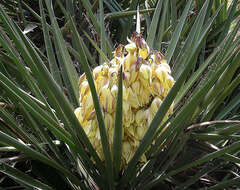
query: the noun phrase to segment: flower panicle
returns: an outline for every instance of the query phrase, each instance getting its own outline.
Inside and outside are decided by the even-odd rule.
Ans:
[[[112,153],[115,114],[116,110],[116,103],[118,91],[118,76],[121,65],[123,69],[123,128],[122,132],[123,142],[123,148],[121,162],[123,169],[133,156],[159,107],[173,85],[175,81],[171,75],[171,69],[167,62],[164,58],[163,54],[158,51],[150,49],[141,34],[135,33],[128,40],[130,43],[124,46],[120,44],[113,52],[114,57],[109,63],[105,63],[93,69],[93,75],[96,88],[103,114]],[[80,107],[75,110],[75,113],[90,141],[100,157],[104,161],[99,129],[95,111],[89,86],[84,73],[79,79]],[[173,104],[162,121],[163,123],[173,111]],[[144,154],[139,162],[146,162],[146,158]]]

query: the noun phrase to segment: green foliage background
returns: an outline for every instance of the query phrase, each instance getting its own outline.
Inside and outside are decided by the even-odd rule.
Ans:
[[[44,0],[18,0],[14,1],[2,0],[0,4],[0,167],[1,176],[0,189],[158,189],[213,189],[236,188],[240,183],[239,157],[240,143],[240,92],[239,85],[240,81],[239,4],[237,0],[230,1],[216,0],[168,0],[150,1],[102,0]],[[120,170],[118,160],[121,152],[114,150],[114,160],[111,157],[101,110],[91,74],[91,68],[111,59],[114,48],[119,44],[126,44],[127,40],[135,30],[136,20],[136,8],[138,3],[141,15],[141,31],[150,48],[161,50],[171,66],[176,82],[158,111],[133,158],[125,170]],[[92,146],[73,112],[78,105],[78,75],[85,72],[90,85],[101,133],[101,138],[106,162],[102,163]],[[120,115],[115,125],[118,130],[122,127],[121,114],[122,90],[118,91],[118,111]],[[174,113],[162,126],[160,123],[173,101],[176,105]],[[139,158],[147,151],[148,162],[143,167],[137,167]],[[114,142],[121,150],[121,144],[117,143],[120,135],[116,131]],[[168,128],[159,136],[160,132],[167,124]],[[123,79],[119,78],[119,90]]]

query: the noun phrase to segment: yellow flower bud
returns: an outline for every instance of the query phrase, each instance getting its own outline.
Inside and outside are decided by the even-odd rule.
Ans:
[[[166,68],[164,67],[158,67],[155,71],[156,75],[164,87],[166,86],[166,83],[165,82],[168,76],[168,72]]]
[[[152,102],[151,106],[150,107],[150,111],[154,114],[157,112],[160,107],[162,103],[162,101],[159,97],[155,97],[153,101]]]
[[[130,70],[129,75],[130,73],[129,80],[129,85],[130,85],[135,82],[138,76],[138,72],[139,73],[136,69],[136,64],[133,64],[130,68]]]
[[[166,82],[168,86],[168,88],[171,88],[174,84],[175,81],[174,80],[172,76],[168,75]]]
[[[132,83],[131,87],[132,89],[137,95],[138,97],[140,94],[140,83],[141,82],[137,81],[133,83]]]
[[[81,86],[80,90],[81,88],[80,93],[80,102],[82,102],[82,99],[89,91],[90,90],[89,85],[87,81],[83,81],[81,84]]]
[[[140,106],[138,100],[137,96],[132,89],[133,88],[128,88],[129,92],[128,101],[130,105],[134,108],[138,108]]]
[[[132,43],[129,44],[125,46],[125,48],[127,51],[128,52],[131,54],[135,54],[133,53],[135,52],[137,47],[136,48],[136,44],[132,42]]]
[[[79,88],[80,90],[81,88],[81,86],[82,82],[86,80],[86,76],[85,73],[81,75],[78,82]]]
[[[76,108],[74,112],[80,123],[82,122],[82,116],[81,109],[79,106],[77,109]]]
[[[100,103],[103,107],[104,111],[111,113],[115,110],[114,109],[115,101],[113,101],[114,99],[109,88],[109,85],[108,84],[106,85],[101,89],[100,96],[99,101],[100,99]]]
[[[113,143],[113,139],[114,125],[114,120],[112,115],[107,112],[105,112],[104,117],[105,125],[107,129],[108,133],[109,141],[110,141],[110,145],[114,144]]]
[[[139,102],[140,105],[143,106],[147,105],[151,100],[151,92],[149,87],[146,88],[145,86],[141,86],[140,91],[138,98]]]
[[[122,151],[125,162],[128,163],[131,159],[133,155],[133,153],[132,148],[130,142],[132,141],[124,141],[122,147]]]
[[[116,84],[114,84],[111,89],[111,93],[113,97],[113,98],[117,98],[118,90],[118,88]]]
[[[126,71],[130,71],[131,66],[136,63],[137,59],[138,58],[134,55],[130,54],[128,54],[124,60],[123,70],[126,72]]]
[[[126,72],[128,71],[124,72],[123,73],[123,85],[127,88],[128,88],[130,84],[129,79],[130,81],[130,72]]]
[[[148,110],[140,109],[142,110],[138,110],[136,114],[136,123],[138,127],[136,128],[144,128],[142,127],[146,126],[147,119],[149,115],[147,114],[149,114]]]
[[[136,132],[136,136],[139,141],[142,139],[145,134],[145,133],[147,129],[146,125],[141,127],[139,126],[137,127]]]
[[[142,64],[140,68],[140,71],[141,77],[144,77],[142,78],[148,81],[151,80],[152,74],[152,70],[150,66],[148,65]]]
[[[93,69],[93,76],[95,80],[97,79],[99,75],[102,75],[102,72],[103,66],[101,65],[96,67]]]
[[[151,89],[151,93],[156,96],[162,96],[163,97],[164,88],[161,83],[159,79],[158,78],[154,78],[152,82]]]
[[[129,93],[128,88],[125,87],[125,85],[123,85],[123,100],[126,101],[128,100]]]
[[[109,71],[109,66],[105,63],[104,62],[102,69],[102,74],[103,76],[107,76]]]
[[[163,67],[167,70],[168,74],[171,74],[171,70],[169,65],[167,63],[165,59],[160,60],[162,61],[160,65],[159,66],[159,67]]]
[[[97,76],[99,77],[95,80],[95,84],[97,93],[99,93],[101,89],[103,86],[108,85],[106,84],[110,81],[109,80],[106,76],[99,75],[101,76]]]
[[[139,50],[139,55],[144,59],[146,59],[148,57],[149,53],[149,52],[148,48],[142,48],[140,49]]]

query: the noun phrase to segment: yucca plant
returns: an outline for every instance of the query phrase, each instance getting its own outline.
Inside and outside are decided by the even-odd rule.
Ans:
[[[240,183],[239,172],[240,160],[239,156],[240,94],[239,88],[240,78],[239,65],[240,59],[239,32],[240,22],[235,19],[239,16],[238,1],[234,0],[227,7],[225,2],[208,0],[204,1],[195,1],[175,0],[139,2],[139,12],[136,8],[138,1],[92,1],[88,0],[76,1],[39,1],[39,12],[29,6],[28,1],[17,1],[20,17],[16,17],[15,7],[6,0],[0,5],[0,103],[0,153],[1,189],[159,189],[221,189],[238,187]],[[29,33],[24,30],[28,24],[32,24],[32,17],[39,29]],[[28,11],[29,17],[24,16],[24,11]]]

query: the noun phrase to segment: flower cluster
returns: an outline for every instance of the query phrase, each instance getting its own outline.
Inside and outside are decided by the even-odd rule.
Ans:
[[[121,65],[123,69],[123,146],[121,162],[123,168],[128,163],[133,156],[138,146],[153,118],[170,89],[174,85],[174,80],[171,75],[171,70],[164,57],[159,51],[150,50],[147,44],[140,34],[134,33],[129,41],[129,44],[124,47],[123,45],[119,45],[114,52],[114,57],[109,63],[105,63],[93,69],[93,76],[100,103],[103,113],[109,141],[112,149],[113,142],[114,122],[116,107],[116,103],[118,91],[118,74]],[[84,73],[79,79],[80,99],[79,97],[80,107],[75,110],[75,113],[88,137],[93,146],[102,160],[104,160],[99,129],[93,102],[89,86]],[[169,114],[171,114],[173,110],[173,105],[172,105],[165,116],[162,122],[166,120]],[[142,156],[140,162],[145,162],[146,160],[145,156]]]

